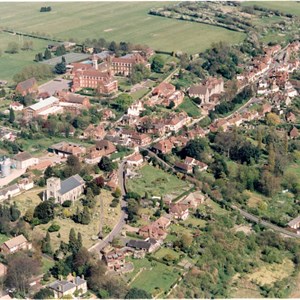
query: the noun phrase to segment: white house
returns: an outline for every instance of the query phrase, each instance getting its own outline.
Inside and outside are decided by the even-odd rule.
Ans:
[[[15,165],[16,169],[26,169],[31,166],[35,165],[39,163],[39,159],[37,158],[32,157],[28,152],[21,152],[17,154],[12,158],[12,164]]]

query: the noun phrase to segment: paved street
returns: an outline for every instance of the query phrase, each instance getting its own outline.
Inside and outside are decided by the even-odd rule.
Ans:
[[[122,198],[120,203],[121,205],[121,210],[122,210],[120,218],[118,222],[110,233],[102,240],[93,246],[89,248],[89,251],[93,251],[99,253],[108,243],[112,241],[114,237],[118,236],[121,232],[124,225],[126,224],[126,220],[127,216],[126,209],[127,204],[125,200],[124,201],[124,196],[126,195],[124,183],[124,162],[121,162],[118,170],[119,182],[120,190],[121,188]]]

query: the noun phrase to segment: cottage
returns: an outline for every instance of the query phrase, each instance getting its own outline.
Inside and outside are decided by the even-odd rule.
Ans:
[[[28,152],[21,152],[17,154],[12,158],[12,163],[16,168],[17,169],[26,169],[30,167],[39,163],[39,159],[37,158],[32,157]]]
[[[48,151],[56,154],[57,155],[64,157],[68,157],[69,155],[73,155],[79,157],[85,154],[86,154],[86,148],[83,146],[82,145],[63,141],[63,142],[58,143],[53,145],[48,148]]]
[[[25,96],[29,94],[33,94],[38,93],[38,87],[37,82],[35,78],[31,78],[17,84],[16,91],[19,94],[23,96]]]
[[[7,187],[1,190],[0,191],[0,201],[10,199],[15,196],[19,194],[20,194],[21,191],[19,186],[17,185],[19,184],[14,184],[12,185]]]
[[[171,152],[174,145],[171,143],[169,139],[168,139],[157,142],[155,145],[154,144],[152,148],[155,153],[158,153],[167,154]]]
[[[15,111],[22,111],[24,107],[23,104],[22,104],[19,102],[12,102],[9,107],[11,109]]]
[[[69,200],[73,201],[73,202],[79,198],[82,195],[84,188],[85,181],[77,174],[72,176],[61,182],[60,178],[50,177],[52,178],[47,179],[47,188],[45,192],[44,193],[44,200],[48,200],[50,198],[54,198],[56,203],[60,203],[61,204],[66,201]]]
[[[152,94],[152,95],[156,95],[160,97],[165,98],[169,96],[174,93],[176,89],[174,85],[171,84],[166,82],[163,82],[158,85],[158,86],[153,89]]]
[[[113,143],[107,140],[96,141],[96,146],[92,147],[87,150],[87,155],[85,159],[85,162],[89,164],[93,164],[99,162],[103,155],[104,156],[109,156],[117,150]]]
[[[7,266],[2,263],[0,263],[0,278],[3,278],[7,273]]]
[[[177,203],[175,204],[171,203],[169,211],[172,217],[177,220],[184,220],[188,218],[189,214],[189,210],[188,205],[184,204]]]
[[[296,230],[300,228],[300,216],[299,216],[295,218],[288,223],[288,227],[292,228],[290,229],[294,229]]]
[[[143,163],[143,156],[139,153],[137,152],[135,153],[126,159],[127,165],[130,167],[137,167],[142,165]]]
[[[297,118],[296,117],[294,113],[292,112],[288,112],[286,115],[286,120],[291,123],[295,123]]]
[[[187,173],[193,173],[193,166],[182,162],[175,162],[175,168],[182,172]]]
[[[222,78],[218,78],[210,77],[202,84],[191,86],[188,91],[190,97],[197,98],[201,99],[202,103],[203,104],[210,103],[210,97],[213,95],[217,94],[217,95],[222,93],[223,91],[224,93],[224,82]]]
[[[291,139],[297,139],[299,136],[299,132],[297,128],[295,127],[293,127],[291,131],[290,129],[289,135]]]
[[[82,135],[82,138],[87,139],[102,140],[104,137],[106,133],[104,127],[101,125],[100,124],[96,126],[97,125],[90,124],[84,131]]]
[[[124,269],[125,265],[125,255],[123,251],[117,250],[115,250],[113,251],[103,255],[103,259],[109,271],[121,271]]]
[[[141,240],[129,240],[126,245],[128,247],[132,248],[136,250],[141,250],[144,252],[151,253],[155,251],[160,247],[160,243],[157,240],[150,238],[147,239],[143,241]]]
[[[5,254],[11,254],[21,250],[30,250],[32,249],[32,245],[22,234],[20,235],[15,237],[5,242],[1,245],[1,252]]]
[[[57,280],[52,283],[48,285],[48,288],[52,290],[54,293],[54,297],[57,298],[61,298],[67,296],[73,296],[75,292],[77,292],[79,297],[87,292],[87,281],[82,277],[76,276],[78,277],[68,276],[69,280]]]
[[[157,220],[153,222],[154,225],[160,228],[165,230],[166,229],[170,226],[171,222],[170,218],[164,217],[166,216],[162,216],[157,219]]]

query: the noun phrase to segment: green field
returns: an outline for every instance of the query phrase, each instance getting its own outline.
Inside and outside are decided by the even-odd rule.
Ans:
[[[182,104],[179,105],[178,108],[184,111],[191,117],[196,118],[200,117],[201,113],[200,109],[196,106],[196,105],[190,98],[186,97],[185,98]]]
[[[137,260],[132,260],[135,266],[135,268],[140,269],[141,267],[145,267],[146,269],[142,271],[138,277],[130,284],[130,287],[142,288],[149,293],[153,295],[162,292],[168,292],[173,283],[178,279],[180,271],[174,268],[158,262],[152,262],[149,269],[149,263],[147,259],[142,259],[144,260],[139,260],[138,264],[136,265]],[[142,265],[145,261],[145,266]]]
[[[128,179],[127,186],[128,190],[136,192],[143,196],[147,192],[153,196],[163,196],[170,193],[171,195],[177,196],[182,193],[184,189],[188,189],[188,185],[186,182],[179,179],[174,175],[169,174],[158,168],[148,165],[142,167],[138,172],[139,176],[133,179]]]
[[[248,1],[240,3],[243,6],[251,6],[255,4],[256,5],[267,8],[272,9],[278,10],[285,13],[290,13],[295,15],[300,16],[300,3],[297,1],[258,1],[260,2],[255,1],[251,1],[247,2]]]
[[[1,245],[8,240],[9,240],[9,237],[5,236],[7,235],[1,234],[0,235],[0,245]]]
[[[48,43],[45,41],[36,39],[24,38],[23,40],[19,40],[19,36],[14,35],[6,33],[0,33],[0,48],[1,52],[0,61],[0,79],[7,80],[11,81],[14,74],[18,73],[21,69],[27,65],[35,63],[33,62],[36,53],[40,52],[44,52],[45,48]],[[33,41],[33,50],[22,50],[20,49],[18,53],[14,54],[10,54],[5,52],[7,50],[7,46],[10,42],[14,42],[18,44],[21,49],[23,45],[23,41]]]
[[[7,3],[0,3],[0,9],[2,14],[1,25],[4,28],[11,28],[22,31],[29,32],[34,32],[64,39],[68,39],[72,38],[81,41],[87,38],[104,38],[108,40],[125,41],[142,44],[147,44],[157,50],[163,50],[172,51],[181,50],[192,53],[200,52],[210,46],[212,42],[216,42],[220,40],[235,43],[240,41],[244,36],[243,34],[212,26],[148,15],[148,12],[151,8],[160,7],[173,2],[106,2],[98,3],[87,2],[83,4],[81,3],[51,3],[52,11],[48,13],[39,13],[41,3],[14,3],[14,5]]]

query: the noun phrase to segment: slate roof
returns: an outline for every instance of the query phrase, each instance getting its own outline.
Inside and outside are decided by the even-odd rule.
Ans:
[[[0,191],[0,196],[5,196],[10,190],[11,192],[14,191],[19,190],[19,188],[18,184],[14,184],[12,185],[7,187],[1,190]]]
[[[72,176],[61,182],[61,188],[59,191],[60,194],[63,195],[72,190],[80,186],[84,183],[83,179],[77,174],[73,176]]]
[[[69,290],[73,289],[77,285],[73,283],[66,280],[61,280],[63,281],[58,280],[54,282],[50,284],[49,283],[49,288],[54,289],[55,291],[64,293]]]
[[[127,246],[133,248],[138,249],[142,249],[149,250],[150,246],[151,248],[151,243],[146,241],[138,240],[129,240],[127,244]]]

